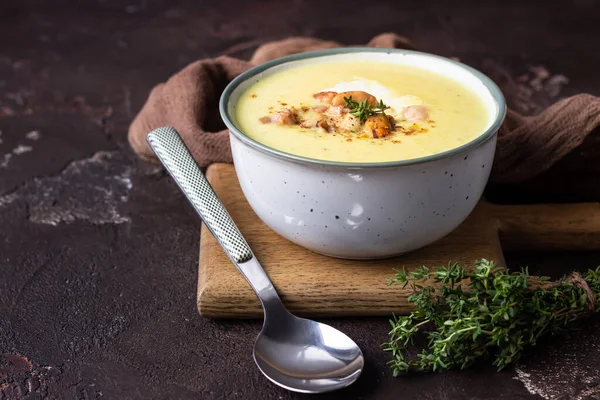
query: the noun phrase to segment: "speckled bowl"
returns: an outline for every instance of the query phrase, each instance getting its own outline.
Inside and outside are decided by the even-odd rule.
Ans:
[[[494,157],[498,129],[505,118],[506,108],[504,97],[498,87],[487,77],[478,71],[449,59],[416,51],[366,48],[339,48],[291,55],[262,64],[247,71],[232,81],[224,91],[220,100],[220,113],[229,130],[234,164],[242,190],[251,207],[262,221],[281,236],[312,251],[334,257],[353,259],[374,259],[391,257],[423,247],[449,234],[471,213],[481,196],[488,179]],[[332,162],[298,156],[268,147],[247,136],[237,127],[235,113],[238,98],[253,83],[280,70],[304,64],[339,59],[380,60],[423,67],[452,76],[475,90],[484,102],[493,122],[474,140],[457,148],[430,156],[397,162],[363,163]]]

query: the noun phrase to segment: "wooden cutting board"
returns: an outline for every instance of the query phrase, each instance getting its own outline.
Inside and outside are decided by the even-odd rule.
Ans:
[[[472,266],[477,258],[486,258],[504,265],[503,250],[587,250],[600,249],[600,203],[548,205],[527,205],[511,206],[493,205],[482,201],[465,222],[449,235],[426,248],[392,259],[373,261],[357,261],[336,259],[316,254],[286,240],[267,227],[251,209],[242,192],[233,166],[229,164],[214,164],[207,169],[206,176],[273,282],[283,301],[292,313],[305,317],[388,316],[392,313],[401,314],[411,311],[411,305],[406,301],[411,290],[388,285],[386,279],[394,274],[393,268],[447,265],[450,261]],[[211,318],[262,318],[262,309],[256,296],[246,281],[229,260],[207,228],[202,223],[201,234],[197,306],[201,315]]]

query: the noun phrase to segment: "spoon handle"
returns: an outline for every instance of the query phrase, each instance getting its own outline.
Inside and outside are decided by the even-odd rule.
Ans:
[[[236,265],[251,260],[254,256],[249,246],[227,211],[206,179],[176,130],[171,127],[162,127],[154,130],[147,135],[147,140],[150,146],[169,173],[195,209],[209,230],[229,257]]]
[[[193,206],[209,230],[233,263],[247,280],[258,296],[266,313],[267,309],[273,310],[268,314],[277,316],[287,312],[280,299],[271,281],[251,250],[249,246],[210,184],[206,179],[176,130],[171,127],[160,127],[146,135],[148,143],[174,180]]]

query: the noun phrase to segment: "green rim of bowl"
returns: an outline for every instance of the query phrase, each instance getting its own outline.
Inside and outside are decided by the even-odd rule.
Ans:
[[[224,122],[230,132],[243,142],[257,150],[286,160],[315,165],[348,168],[374,168],[395,167],[419,164],[449,157],[479,146],[494,137],[503,122],[506,115],[506,104],[504,96],[498,86],[487,76],[481,72],[467,65],[448,58],[413,50],[362,47],[344,47],[299,53],[275,59],[256,66],[244,72],[232,80],[223,91],[219,103],[219,111]],[[301,156],[281,151],[265,145],[251,138],[238,129],[233,123],[229,115],[228,104],[232,93],[240,84],[275,66],[290,62],[339,54],[356,53],[391,53],[420,55],[452,63],[468,71],[481,81],[492,96],[498,108],[496,118],[487,130],[472,140],[460,146],[433,155],[398,161],[376,162],[345,162],[325,160]]]

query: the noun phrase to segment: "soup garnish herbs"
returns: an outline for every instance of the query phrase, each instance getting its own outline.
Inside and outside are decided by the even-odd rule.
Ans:
[[[406,120],[416,122],[407,129],[397,125],[394,116],[385,114],[385,110],[391,108],[381,100],[364,91],[350,91],[339,93],[332,91],[314,93],[313,97],[318,104],[310,106],[296,106],[286,107],[277,111],[271,109],[270,114],[259,119],[262,123],[273,123],[279,125],[296,125],[302,128],[311,129],[322,132],[346,134],[349,138],[353,137],[364,138],[381,138],[389,136],[395,131],[399,130],[406,134],[412,134],[418,132],[428,132],[427,128],[420,127],[417,122],[426,122],[433,125],[434,120],[428,120],[428,111],[426,107],[419,105],[412,105],[403,109],[402,115]]]

